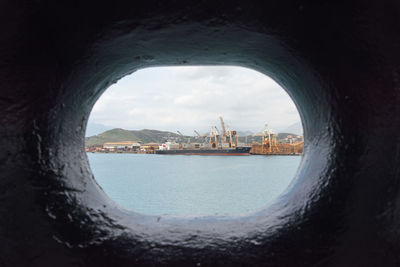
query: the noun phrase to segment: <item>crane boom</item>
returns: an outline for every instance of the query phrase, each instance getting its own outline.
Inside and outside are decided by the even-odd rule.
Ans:
[[[194,132],[198,137],[202,137],[201,136],[195,129]]]
[[[226,136],[226,130],[224,122],[222,116],[219,116],[219,118],[221,123],[222,131],[222,135],[225,136]]]
[[[181,132],[177,130],[177,133],[183,137],[184,136]]]

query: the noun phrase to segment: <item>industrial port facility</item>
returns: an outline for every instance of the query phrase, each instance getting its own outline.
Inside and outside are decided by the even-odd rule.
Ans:
[[[247,143],[247,135],[244,142],[239,142],[239,136],[236,130],[231,130],[229,126],[225,124],[222,116],[219,117],[221,128],[221,132],[217,126],[212,126],[210,133],[201,135],[198,131],[194,130],[196,136],[191,138],[183,135],[180,131],[177,131],[182,140],[188,140],[184,142],[176,142],[176,139],[166,136],[164,142],[160,143],[155,142],[142,144],[136,141],[107,142],[100,146],[86,146],[86,152],[113,153],[134,153],[151,154],[174,155],[235,155],[239,156],[248,155],[301,155],[302,153],[304,144],[303,137],[299,135],[288,135],[282,139],[278,139],[278,135],[265,124],[263,132],[251,135],[259,140],[251,143]]]

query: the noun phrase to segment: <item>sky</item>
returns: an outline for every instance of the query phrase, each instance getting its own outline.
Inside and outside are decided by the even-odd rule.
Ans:
[[[143,69],[124,77],[105,91],[92,109],[88,124],[87,137],[90,128],[93,134],[98,134],[93,132],[94,128],[103,129],[121,128],[129,130],[151,129],[175,132],[179,131],[186,135],[194,135],[194,129],[203,134],[208,133],[211,127],[215,125],[220,129],[219,116],[222,116],[225,122],[232,130],[243,131],[261,132],[267,122],[272,129],[278,132],[293,124],[300,122],[299,114],[292,100],[284,90],[268,76],[247,68],[228,66],[187,66],[183,67],[160,67]]]

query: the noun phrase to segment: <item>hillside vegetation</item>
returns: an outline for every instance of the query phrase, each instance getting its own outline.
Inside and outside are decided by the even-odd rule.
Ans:
[[[109,130],[97,135],[85,138],[86,146],[97,145],[102,145],[107,142],[132,141],[134,141],[142,144],[149,143],[153,142],[158,143],[164,142],[166,137],[179,137],[179,135],[171,132],[154,130],[145,129],[141,130],[126,130],[117,128],[115,129]]]

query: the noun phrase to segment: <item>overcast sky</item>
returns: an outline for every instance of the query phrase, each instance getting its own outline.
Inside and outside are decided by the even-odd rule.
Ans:
[[[160,67],[143,69],[123,78],[117,83],[109,87],[94,106],[89,121],[89,126],[99,124],[112,128],[121,128],[131,130],[150,129],[165,130],[173,132],[180,131],[186,135],[194,135],[193,130],[203,133],[208,132],[211,126],[216,125],[220,130],[219,115],[223,116],[225,122],[233,130],[243,131],[262,132],[265,122],[274,130],[279,131],[301,120],[293,102],[284,90],[270,78],[256,71],[240,67],[194,66],[196,67]]]

